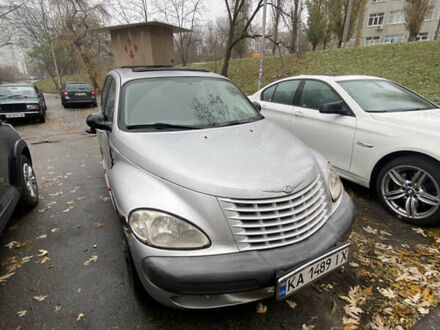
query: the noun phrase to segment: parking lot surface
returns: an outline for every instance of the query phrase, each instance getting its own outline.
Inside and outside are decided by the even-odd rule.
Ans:
[[[85,117],[97,108],[63,108],[57,95],[46,95],[48,110],[46,123],[20,122],[12,123],[29,144],[40,189],[40,203],[30,212],[16,211],[0,239],[0,329],[64,329],[75,328],[98,329],[172,328],[189,329],[218,328],[261,328],[317,329],[369,327],[373,329],[410,327],[431,311],[440,300],[440,230],[415,228],[403,223],[389,215],[378,203],[368,190],[350,183],[343,182],[356,204],[357,215],[350,241],[352,245],[350,262],[343,269],[306,288],[285,301],[268,300],[235,307],[214,310],[194,311],[176,310],[164,307],[153,301],[139,290],[127,264],[121,237],[121,229],[106,190],[98,145],[95,136],[85,134]]]

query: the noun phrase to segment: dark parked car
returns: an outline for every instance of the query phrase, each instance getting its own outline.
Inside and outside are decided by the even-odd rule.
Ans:
[[[72,104],[89,104],[95,107],[97,106],[96,95],[88,83],[84,82],[67,82],[63,84],[63,85],[60,91],[61,97],[61,101],[62,105],[66,108]]]
[[[29,149],[25,141],[21,139],[19,135],[11,125],[0,122],[0,233],[2,232],[15,208],[18,204],[23,208],[33,208],[38,202],[38,188],[35,174],[33,170],[31,157]]]
[[[43,94],[37,87],[31,84],[22,84],[8,83],[0,85],[0,119],[23,118],[33,118],[38,119],[42,122],[45,122],[45,115],[47,108]]]

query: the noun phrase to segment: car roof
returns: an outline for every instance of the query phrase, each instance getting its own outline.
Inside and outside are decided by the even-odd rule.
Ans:
[[[316,74],[302,75],[293,77],[285,78],[287,79],[285,80],[294,78],[299,79],[317,79],[329,82],[330,81],[334,82],[338,81],[357,80],[386,80],[386,79],[378,77],[366,75],[348,74],[334,73],[330,73],[328,74]]]
[[[221,75],[210,72],[208,70],[195,68],[181,67],[123,67],[110,71],[119,75],[121,79],[121,85],[129,81],[138,79],[149,78],[179,77],[199,77],[218,78],[227,80],[227,78]]]

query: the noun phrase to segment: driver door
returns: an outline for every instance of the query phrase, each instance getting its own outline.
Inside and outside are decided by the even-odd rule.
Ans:
[[[339,94],[329,85],[321,81],[308,79],[304,81],[295,101],[296,105],[291,124],[293,133],[299,137],[305,144],[320,153],[334,165],[340,169],[348,171],[350,167],[357,120],[355,116],[336,114],[326,114],[319,111],[325,104],[335,102],[343,101]]]

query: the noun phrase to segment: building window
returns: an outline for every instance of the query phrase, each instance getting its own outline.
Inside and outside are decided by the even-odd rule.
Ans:
[[[394,43],[399,43],[403,41],[403,35],[387,35],[386,37],[385,35],[384,42],[385,44]]]
[[[425,33],[420,33],[416,36],[415,41],[424,41],[428,40],[428,32],[423,32]]]
[[[379,44],[379,41],[380,37],[378,36],[374,36],[376,37],[366,37],[365,40],[365,44],[366,46],[370,46]]]
[[[384,13],[377,13],[375,14],[370,14],[369,17],[368,26],[371,27],[378,26],[382,26],[383,24]]]
[[[429,21],[433,19],[433,9],[431,8],[432,9],[428,9],[425,15],[424,20],[425,21]]]
[[[404,10],[400,10],[396,11],[391,11],[388,16],[388,23],[389,25],[394,24],[401,24],[405,22],[405,15]]]

